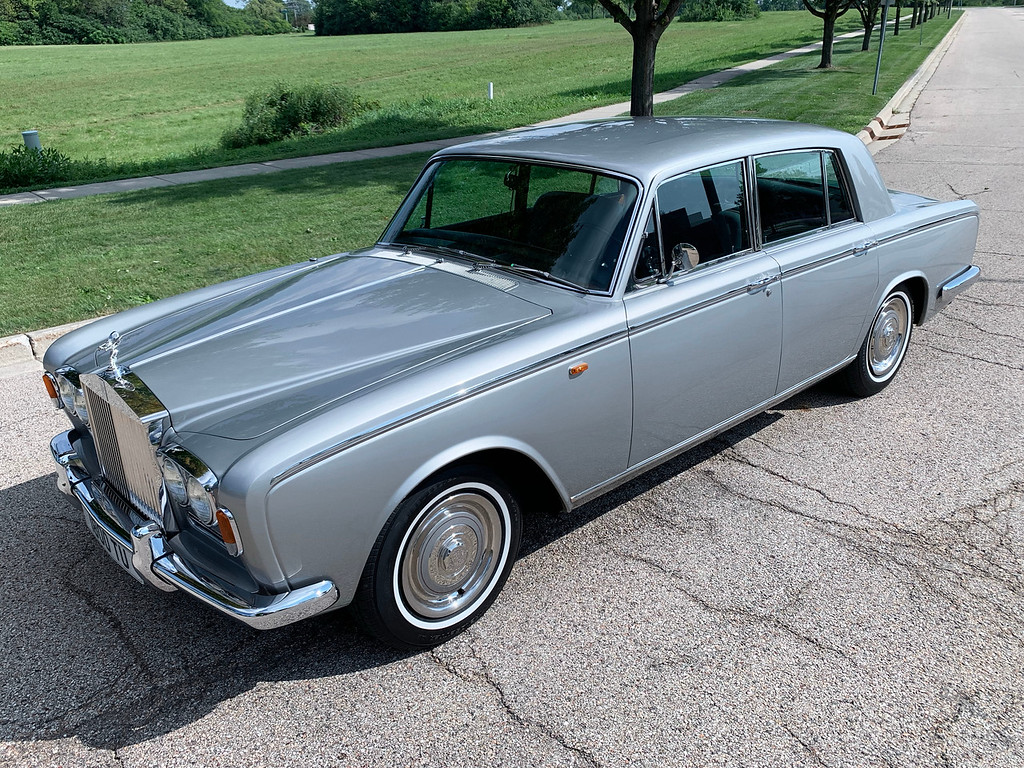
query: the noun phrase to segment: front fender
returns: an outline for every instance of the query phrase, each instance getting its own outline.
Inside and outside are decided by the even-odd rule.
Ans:
[[[571,508],[572,502],[564,484],[545,457],[532,446],[507,435],[486,435],[461,442],[442,451],[420,465],[397,489],[389,500],[388,508],[393,509],[419,486],[432,476],[445,468],[472,460],[473,456],[489,451],[501,450],[513,452],[532,461],[547,478],[558,495],[565,509]]]

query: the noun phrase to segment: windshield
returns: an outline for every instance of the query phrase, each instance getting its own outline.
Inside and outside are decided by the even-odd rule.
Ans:
[[[498,268],[518,269],[524,274],[597,291],[609,291],[638,192],[635,183],[600,173],[520,162],[473,159],[452,159],[436,163],[420,187],[407,218],[395,221],[387,233],[391,243],[465,251],[463,257],[480,257]]]

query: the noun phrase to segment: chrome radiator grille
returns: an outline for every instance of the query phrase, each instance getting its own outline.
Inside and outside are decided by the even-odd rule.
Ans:
[[[147,428],[110,385],[99,376],[89,374],[81,376],[81,384],[85,395],[91,430],[104,479],[126,500],[145,516],[155,521],[160,521],[162,478],[148,434]]]

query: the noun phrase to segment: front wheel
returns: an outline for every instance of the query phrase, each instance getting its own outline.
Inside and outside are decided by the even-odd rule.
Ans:
[[[418,649],[436,645],[460,633],[483,614],[498,595],[507,578],[517,554],[521,532],[521,512],[513,495],[499,477],[485,467],[464,467],[435,476],[404,500],[391,516],[377,540],[366,565],[353,606],[364,629],[394,647]]]
[[[862,397],[872,395],[884,389],[892,380],[901,366],[910,341],[913,326],[914,306],[910,295],[902,289],[896,289],[886,296],[873,319],[870,329],[855,359],[840,374],[840,381],[851,394]]]

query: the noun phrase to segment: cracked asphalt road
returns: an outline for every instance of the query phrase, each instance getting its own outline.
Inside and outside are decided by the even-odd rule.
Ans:
[[[528,522],[523,553],[499,601],[472,630],[430,653],[403,655],[376,646],[355,632],[346,614],[335,614],[270,633],[252,632],[181,596],[148,590],[123,576],[88,535],[78,512],[53,486],[46,440],[65,425],[39,390],[37,371],[8,371],[0,381],[0,547],[4,588],[0,598],[0,764],[23,766],[405,766],[1024,766],[1024,296],[1024,189],[1022,9],[975,9],[914,111],[911,131],[877,158],[888,185],[943,198],[971,196],[984,210],[977,257],[984,278],[929,325],[916,330],[902,373],[883,394],[856,402],[817,387],[570,515],[535,517]]]

